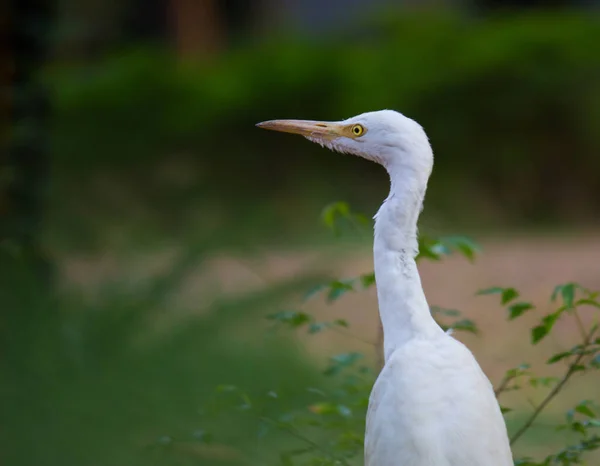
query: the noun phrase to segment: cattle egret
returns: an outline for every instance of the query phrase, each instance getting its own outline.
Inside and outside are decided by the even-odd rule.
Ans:
[[[326,122],[299,120],[276,120],[259,123],[260,128],[297,134],[338,152],[353,154],[383,165],[391,179],[390,193],[375,216],[374,241],[374,265],[380,316],[384,333],[384,366],[371,392],[367,416],[365,440],[365,466],[513,466],[506,426],[490,382],[467,347],[442,330],[432,316],[423,291],[415,259],[418,252],[417,225],[433,163],[433,154],[427,135],[418,123],[395,111],[384,110],[364,114],[338,122]]]

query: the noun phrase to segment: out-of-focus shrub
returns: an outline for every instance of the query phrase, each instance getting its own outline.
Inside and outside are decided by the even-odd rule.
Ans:
[[[158,208],[175,216],[173,206],[210,198],[218,201],[220,210],[240,208],[242,198],[257,204],[263,198],[292,193],[299,185],[318,196],[340,191],[340,187],[331,188],[331,173],[356,180],[362,189],[344,193],[351,202],[382,198],[384,186],[379,169],[325,154],[309,144],[293,146],[285,136],[261,138],[253,123],[266,119],[281,118],[339,119],[370,110],[392,107],[420,121],[427,130],[438,157],[428,201],[443,211],[448,193],[479,194],[511,214],[513,220],[539,220],[587,216],[599,204],[600,182],[595,174],[600,170],[600,56],[592,45],[600,41],[597,18],[562,13],[483,20],[407,15],[370,23],[361,38],[332,41],[279,40],[231,53],[205,65],[177,64],[167,52],[128,51],[87,66],[61,66],[49,71],[49,80],[55,91],[55,123],[54,156],[58,189],[78,189],[78,199],[87,199],[84,193],[100,189],[97,183],[101,173],[120,173],[120,178],[110,178],[114,188],[132,190]],[[179,167],[184,172],[168,177],[166,167]],[[172,217],[164,223],[177,224]]]

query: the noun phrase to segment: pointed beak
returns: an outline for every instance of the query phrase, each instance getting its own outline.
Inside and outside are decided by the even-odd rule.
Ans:
[[[305,120],[272,120],[259,123],[256,126],[264,129],[301,135],[310,138],[329,140],[335,139],[342,136],[342,125],[336,123]]]

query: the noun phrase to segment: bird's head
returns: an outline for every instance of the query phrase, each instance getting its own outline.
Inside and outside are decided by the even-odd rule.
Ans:
[[[334,122],[303,120],[275,120],[258,123],[257,127],[277,131],[298,134],[335,151],[357,155],[383,165],[392,175],[417,177],[426,183],[432,169],[433,155],[428,139],[422,127],[415,121],[393,110],[382,110],[362,114],[342,121]]]

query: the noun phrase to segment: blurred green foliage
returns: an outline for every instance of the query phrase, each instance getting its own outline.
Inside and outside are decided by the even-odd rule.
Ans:
[[[551,354],[541,372],[560,361],[566,364],[560,376],[537,376],[528,362],[509,368],[493,390],[500,402],[505,392],[530,389],[543,392],[541,402],[532,401],[530,390],[524,393],[533,409],[515,409],[501,404],[509,431],[515,466],[566,466],[578,464],[596,464],[600,447],[600,411],[597,400],[581,400],[565,413],[564,420],[552,419],[552,423],[561,435],[557,443],[546,438],[543,454],[533,455],[516,443],[532,431],[552,400],[560,395],[575,374],[587,376],[588,383],[594,380],[600,367],[600,343],[597,313],[600,308],[599,292],[589,290],[575,283],[556,285],[550,299],[553,311],[532,328],[529,345],[537,345],[552,333],[558,321],[568,319],[576,323],[579,343],[566,351]],[[239,387],[234,389],[243,399],[248,409],[235,413],[239,419],[254,419],[254,427],[263,438],[273,431],[288,434],[291,444],[277,444],[278,459],[271,463],[283,466],[349,466],[363,463],[365,424],[370,394],[378,372],[363,362],[364,353],[353,351],[333,355],[323,373],[336,381],[333,387],[305,386],[312,399],[304,408],[288,411],[276,409],[267,414],[262,406],[252,407],[252,397]],[[418,260],[440,260],[456,252],[472,262],[478,249],[476,244],[465,238],[420,238]],[[300,309],[280,312],[267,316],[279,326],[296,331],[304,329],[310,334],[349,328],[348,322],[338,319],[328,322],[317,322],[312,314]],[[335,280],[310,291],[307,298],[321,291],[329,304],[340,299],[347,293],[358,292],[376,285],[374,273],[366,273],[355,279]],[[525,312],[535,308],[531,302],[519,301],[520,293],[516,288],[497,286],[478,291],[478,295],[499,295],[501,306],[506,308],[509,320],[519,319]],[[461,311],[432,307],[431,312],[444,330],[478,333],[476,322],[461,318]],[[340,215],[334,220],[325,215],[323,221],[336,233],[336,223],[343,219],[353,219],[355,215],[347,204],[342,203],[335,209],[328,207],[325,212],[335,211]],[[257,462],[268,456],[266,451],[260,451],[260,456],[248,449],[247,456]],[[584,313],[594,313],[593,321],[586,323],[582,320]],[[378,352],[382,351],[382,339],[372,344]],[[360,329],[358,334],[345,334],[354,338],[361,338]],[[279,398],[276,391],[269,391]],[[528,456],[521,456],[524,450]]]
[[[0,405],[5,428],[0,437],[5,464],[28,466],[36,464],[52,465],[184,465],[241,463],[239,448],[256,444],[256,439],[246,433],[253,425],[242,422],[215,421],[202,408],[212,399],[214,385],[242,384],[255,401],[273,389],[286,396],[279,407],[292,408],[310,400],[300,384],[320,381],[320,377],[294,345],[276,335],[256,337],[264,313],[275,312],[299,289],[315,284],[316,278],[300,275],[293,279],[275,282],[250,292],[226,296],[216,291],[204,292],[197,303],[179,303],[176,299],[203,266],[203,256],[198,254],[198,248],[183,248],[167,270],[144,279],[133,279],[125,270],[93,288],[93,293],[65,283],[48,292],[25,266],[26,262],[14,254],[14,262],[3,264],[1,271],[0,303],[3,312]],[[218,436],[220,442],[210,443],[211,435]]]
[[[234,222],[252,224],[278,216],[277,229],[303,230],[305,214],[337,194],[361,210],[370,211],[385,194],[384,174],[376,167],[359,160],[328,154],[307,143],[290,144],[287,134],[265,138],[254,127],[255,122],[275,118],[339,119],[370,110],[392,107],[416,119],[425,126],[438,156],[428,198],[431,212],[467,218],[471,213],[453,206],[468,195],[481,224],[496,218],[525,223],[561,219],[588,219],[600,200],[599,161],[600,135],[600,57],[590,45],[600,40],[597,17],[559,12],[476,20],[453,15],[391,15],[365,22],[359,36],[315,41],[286,38],[248,47],[201,64],[177,63],[170,53],[145,49],[126,50],[89,64],[55,64],[46,75],[54,91],[53,165],[55,170],[56,211],[66,223],[73,207],[83,219],[106,218],[107,213],[126,224],[132,211],[160,229],[177,232],[189,223],[189,208],[200,213],[205,228]],[[79,233],[93,234],[82,230],[81,223],[70,225]],[[337,185],[331,174],[344,179],[344,186]],[[297,195],[303,202],[291,201]]]

